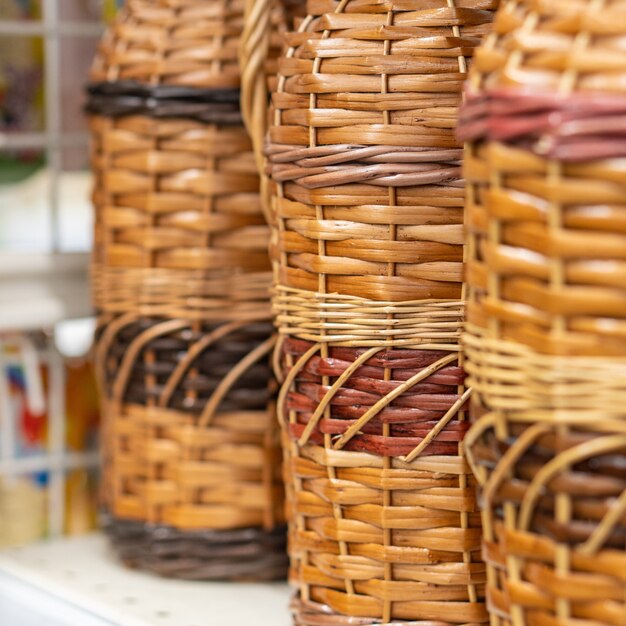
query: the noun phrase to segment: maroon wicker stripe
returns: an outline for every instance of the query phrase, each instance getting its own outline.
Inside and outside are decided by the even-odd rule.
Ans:
[[[398,456],[408,454],[418,446],[459,399],[459,388],[466,376],[456,361],[440,369],[406,391],[359,428],[359,432],[344,446],[345,450],[368,452],[382,456]],[[375,355],[358,368],[332,396],[327,414],[318,420],[309,440],[320,445],[324,443],[324,435],[330,435],[334,439],[343,434],[380,400],[410,378],[446,355],[445,351],[389,348]],[[289,424],[290,435],[295,439],[300,438],[318,406],[331,388],[323,383],[324,377],[339,377],[365,351],[354,348],[331,347],[327,357],[313,356],[298,373],[294,387],[286,396],[285,412],[295,414],[295,421]],[[469,422],[453,419],[425,448],[421,455],[456,455],[458,446],[469,426]],[[289,337],[284,344],[284,352],[297,360],[311,347],[312,343]],[[385,370],[392,373],[388,380],[384,379]],[[285,374],[289,373],[291,368],[285,367]]]
[[[523,147],[541,156],[568,162],[576,162],[626,156],[626,96],[606,93],[575,93],[567,96],[541,93],[527,89],[494,89],[485,91],[479,95],[469,94],[461,111],[457,135],[461,141],[488,139]]]

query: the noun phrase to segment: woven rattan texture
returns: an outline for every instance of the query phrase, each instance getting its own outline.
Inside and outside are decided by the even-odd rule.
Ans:
[[[282,519],[279,442],[272,412],[266,409],[273,399],[268,358],[274,342],[269,321],[232,320],[220,324],[173,318],[138,317],[134,312],[110,319],[104,315],[97,345],[97,360],[100,380],[105,392],[106,425],[105,440],[107,500],[113,516],[189,530],[224,529],[264,526],[269,528]]]
[[[593,152],[585,159],[586,147],[597,145],[598,137],[591,133],[580,141],[576,162],[554,160],[530,150],[531,145],[543,144],[530,125],[525,125],[529,146],[519,145],[520,137],[474,142],[467,151],[465,165],[470,184],[467,211],[467,226],[470,233],[468,278],[469,286],[468,320],[500,337],[529,345],[536,351],[552,354],[617,355],[626,354],[626,196],[625,157],[594,159]],[[514,85],[520,90],[518,103],[538,98],[584,94],[589,99],[592,91],[605,90],[595,94],[596,101],[613,106],[621,100],[621,110],[609,124],[618,132],[624,126],[626,55],[619,44],[625,34],[626,2],[575,1],[571,2],[508,2],[498,15],[495,33],[479,51],[469,89],[472,96]],[[565,133],[577,124],[557,115],[552,122]],[[552,50],[550,55],[533,46],[541,41]],[[604,129],[605,144],[610,146],[612,130]],[[573,113],[584,120],[583,106]],[[510,117],[505,127],[513,128],[516,120]],[[596,109],[595,121],[603,122]]]
[[[261,196],[268,223],[272,221],[270,210],[270,194],[263,151],[271,112],[269,105],[269,93],[275,88],[278,56],[281,51],[286,31],[293,30],[295,21],[304,16],[306,0],[245,0],[244,25],[239,48],[239,57],[241,72],[241,108],[245,124],[252,141],[261,179]]]
[[[89,96],[86,107],[87,113],[106,117],[137,116],[141,115],[157,118],[183,118],[206,123],[225,124],[241,124],[242,120],[239,108],[239,89],[218,90],[183,88],[139,87],[135,84],[125,86],[117,83],[98,83],[88,87]]]
[[[102,40],[91,71],[91,80],[95,82],[134,81],[141,84],[190,86],[198,88],[239,88],[238,44],[243,26],[244,0],[138,0],[128,0]]]
[[[157,119],[146,116],[103,117],[94,115],[90,120],[92,135],[92,168],[95,174],[94,201],[96,208],[95,263],[104,266],[137,267],[196,270],[233,270],[259,273],[270,268],[266,250],[269,234],[262,215],[258,191],[258,177],[250,142],[243,127],[213,125],[183,118]]]
[[[533,153],[566,163],[583,163],[587,161],[626,156],[626,122],[626,96],[622,94],[600,94],[596,92],[580,92],[568,94],[521,91],[517,88],[486,88],[476,95],[469,94],[464,104],[460,120],[458,136],[469,141],[484,138],[525,148]]]
[[[466,338],[467,365],[474,394],[474,412],[477,420],[464,441],[482,489],[480,502],[483,518],[484,540],[483,555],[488,565],[487,603],[494,624],[563,624],[569,626],[587,621],[604,626],[622,626],[626,621],[626,414],[622,398],[626,390],[626,358],[560,357],[541,355],[521,344],[487,336],[480,328],[471,326]]]
[[[470,140],[466,154],[468,247],[468,325],[464,340],[470,384],[474,390],[473,414],[476,422],[465,439],[468,455],[482,488],[481,505],[485,537],[483,551],[487,566],[487,596],[492,625],[625,625],[626,619],[626,416],[624,409],[626,355],[624,266],[626,198],[625,160],[620,140],[624,128],[626,60],[623,44],[626,33],[626,2],[605,0],[508,0],[495,18],[495,32],[477,52],[460,134]]]
[[[351,1],[340,2],[318,1],[308,3],[310,14],[297,32],[286,37],[289,48],[280,60],[277,92],[273,95],[274,119],[269,132],[269,170],[275,187],[272,211],[280,224],[275,254],[280,256],[278,277],[281,284],[297,288],[354,295],[378,300],[459,299],[462,268],[462,213],[464,192],[461,177],[461,149],[454,135],[456,113],[469,56],[488,28],[497,1],[489,0],[456,3],[451,0],[438,0],[423,8],[396,0],[369,3]]]
[[[254,155],[238,109],[239,74],[236,49],[243,24],[243,3],[178,0],[129,0],[104,38],[93,68],[89,104],[94,178],[95,240],[92,270],[94,301],[100,315],[96,355],[104,413],[104,501],[111,518],[107,529],[120,556],[127,564],[177,578],[206,579],[269,580],[284,577],[286,563],[281,458],[269,356],[275,343],[269,305],[270,265],[267,253],[269,231],[262,214]]]
[[[350,311],[363,326],[330,322],[307,333],[305,319],[314,320],[315,301],[305,306],[306,293],[284,288],[278,299],[281,338],[276,365],[283,380],[278,403],[279,419],[283,420],[286,483],[290,532],[291,581],[300,590],[293,607],[296,624],[325,623],[350,624],[355,617],[370,623],[384,623],[394,620],[430,620],[444,624],[477,623],[487,621],[483,604],[484,566],[479,560],[480,520],[475,508],[474,484],[460,445],[466,430],[464,377],[456,345],[463,313],[459,303],[384,305],[377,308],[371,301],[339,296],[324,297],[323,312]],[[404,347],[387,347],[376,322],[400,321],[396,328],[387,327],[387,345]]]

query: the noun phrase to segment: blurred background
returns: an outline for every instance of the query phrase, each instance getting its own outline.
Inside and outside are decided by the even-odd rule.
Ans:
[[[88,272],[91,238],[91,219],[88,135],[82,110],[89,66],[104,23],[115,14],[117,0],[0,0],[0,547],[26,544],[42,538],[89,531],[97,524],[98,406],[93,372],[88,359],[94,327],[89,301]]]

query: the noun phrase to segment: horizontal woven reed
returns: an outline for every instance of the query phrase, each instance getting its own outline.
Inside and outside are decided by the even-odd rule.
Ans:
[[[488,29],[496,1],[407,3],[397,0],[378,2],[312,0],[299,31],[287,35],[288,49],[281,57],[266,150],[275,228],[272,252],[276,281],[272,300],[280,337],[273,364],[282,382],[277,413],[283,425],[292,584],[299,590],[291,608],[297,625],[406,623],[443,625],[486,623],[484,602],[485,567],[480,558],[480,517],[475,508],[473,480],[461,446],[467,427],[465,375],[458,343],[462,324],[463,204],[462,149],[453,132],[470,55]]]
[[[281,255],[278,279],[284,286],[367,297],[376,300],[459,299],[463,254],[463,184],[461,178],[461,145],[454,136],[455,120],[469,55],[488,29],[496,0],[480,0],[458,3],[439,0],[423,8],[396,0],[369,3],[318,1],[308,3],[310,13],[298,31],[287,36],[288,51],[279,59],[279,82],[273,97],[274,115],[267,148],[269,173],[275,185],[272,211],[280,224],[276,246]]]
[[[212,124],[184,118],[155,118],[143,115],[108,117],[97,115],[90,118],[92,137],[92,167],[95,177],[93,197],[96,208],[94,263],[105,266],[216,271],[264,272],[270,268],[267,252],[269,232],[262,215],[258,190],[259,182],[250,142],[243,127]]]
[[[106,96],[110,97],[121,96],[131,96],[138,97],[156,102],[174,100],[201,102],[209,106],[218,103],[225,103],[238,104],[241,91],[237,88],[204,88],[193,86],[180,86],[159,84],[155,85],[138,83],[134,81],[105,82],[92,82],[87,87],[87,92],[90,97],[97,96]]]
[[[231,271],[215,272],[209,275],[202,271],[173,270],[145,268],[103,267],[94,265],[91,272],[92,298],[95,306],[100,312],[110,314],[122,314],[130,312],[146,316],[162,316],[181,317],[195,321],[207,322],[224,321],[226,311],[237,321],[271,320],[271,312],[268,294],[271,278],[271,273],[235,273]]]
[[[96,357],[105,415],[104,450],[104,499],[110,519],[107,529],[122,559],[128,564],[172,577],[197,579],[273,580],[284,576],[286,563],[281,459],[270,358],[275,341],[269,304],[270,264],[267,252],[269,232],[262,213],[254,155],[238,109],[239,89],[238,47],[243,25],[243,0],[128,0],[103,38],[92,68],[89,103],[96,217],[92,271],[95,302],[99,315]]]
[[[625,157],[620,141],[626,121],[626,57],[620,43],[626,33],[626,2],[606,0],[552,1],[512,0],[504,4],[495,21],[495,32],[478,51],[469,83],[467,108],[462,113],[460,135],[469,140],[465,163],[468,182],[468,326],[464,337],[469,383],[474,389],[473,415],[476,422],[464,441],[481,489],[488,606],[493,624],[621,626],[626,623],[626,417],[624,410],[626,359],[624,266],[626,198]]]
[[[105,523],[106,532],[113,540],[113,544],[122,561],[128,566],[171,578],[191,580],[207,580],[219,578],[242,581],[269,581],[283,578],[286,566],[285,537],[284,529],[278,528],[270,531],[258,528],[250,528],[222,531],[182,532],[174,528],[124,520],[109,519]]]
[[[134,81],[141,84],[186,86],[215,89],[239,87],[238,46],[243,24],[244,0],[216,0],[209,2],[201,0],[128,0],[103,38],[91,70],[91,81],[96,82]]]
[[[141,267],[108,267],[95,263],[92,269],[93,300],[101,316],[95,354],[105,419],[103,436],[104,460],[104,502],[112,520],[106,529],[124,563],[166,576],[191,579],[267,580],[284,578],[286,565],[281,456],[273,407],[275,391],[269,360],[275,342],[269,303],[270,272],[244,273],[227,268],[213,271]]]
[[[551,94],[503,88],[483,91],[479,96],[469,96],[462,110],[459,136],[464,139],[486,138],[523,147],[539,155],[569,163],[579,163],[591,160],[626,156],[626,94],[577,93],[571,94]]]

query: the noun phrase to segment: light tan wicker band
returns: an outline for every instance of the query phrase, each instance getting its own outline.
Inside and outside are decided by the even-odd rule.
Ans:
[[[557,357],[535,353],[529,347],[510,341],[490,340],[480,328],[470,325],[463,341],[467,357],[466,366],[474,392],[474,402],[484,410],[464,440],[468,459],[476,476],[483,485],[482,499],[486,512],[498,507],[492,500],[521,458],[539,444],[541,437],[556,436],[561,440],[551,460],[536,471],[520,502],[516,529],[524,532],[530,530],[531,521],[541,498],[549,491],[551,481],[558,481],[559,474],[578,463],[610,454],[623,454],[626,449],[626,358]],[[587,510],[586,517],[596,523],[585,538],[583,528],[577,529],[582,538],[576,550],[589,556],[602,548],[606,539],[626,518],[626,488],[615,493],[613,503],[607,501],[603,510]],[[499,439],[506,439],[506,433],[518,432],[516,438],[491,472],[473,455],[477,443],[489,431],[496,432]]]
[[[487,407],[495,411],[506,411],[517,422],[528,424],[548,421],[552,424],[591,425],[594,430],[604,429],[626,433],[626,358],[592,357],[563,357],[540,354],[520,343],[487,337],[484,329],[473,325],[468,325],[463,341],[467,358],[466,369],[470,377],[470,384]]]
[[[457,350],[462,326],[464,303],[460,301],[438,300],[425,301],[421,300],[400,302],[380,301],[340,294],[325,294],[278,285],[274,288],[273,305],[275,320],[281,334],[320,343],[331,343],[335,346],[366,347],[407,347],[411,348]]]
[[[155,268],[119,268],[94,265],[92,269],[92,297],[95,307],[104,314],[132,312],[139,316],[163,316],[208,322],[213,320],[224,321],[226,307],[236,304],[236,309],[228,309],[228,318],[240,321],[266,320],[271,318],[269,295],[272,273],[235,273],[227,271],[208,276],[204,271],[180,271]]]

